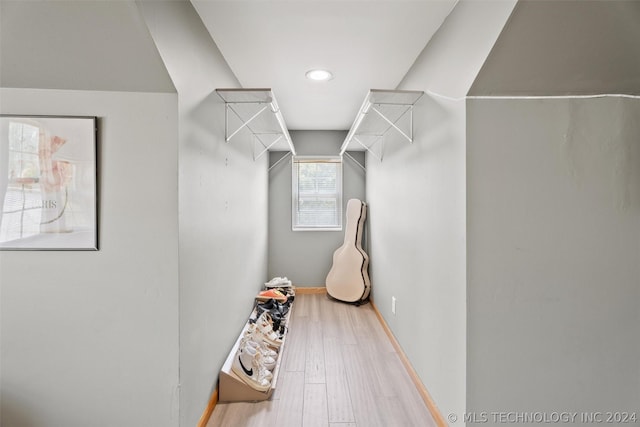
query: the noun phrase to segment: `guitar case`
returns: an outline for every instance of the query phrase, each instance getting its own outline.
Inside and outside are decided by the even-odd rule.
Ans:
[[[361,243],[367,207],[365,203],[357,199],[350,199],[347,204],[344,244],[333,253],[333,264],[326,278],[326,286],[327,294],[334,299],[350,303],[361,304],[368,299],[371,286],[368,273],[369,257],[362,248]]]

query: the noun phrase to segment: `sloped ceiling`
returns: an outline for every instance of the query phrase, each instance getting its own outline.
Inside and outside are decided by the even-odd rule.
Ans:
[[[416,1],[394,0],[360,0],[356,1],[296,0],[291,1],[257,0],[233,1],[203,0],[190,0],[235,75],[244,88],[272,88],[289,129],[323,129],[344,130],[349,129],[369,89],[395,89],[426,45],[456,4],[456,0],[426,0]],[[305,78],[305,72],[317,67],[330,69],[334,74],[334,79],[325,83],[312,82]]]
[[[243,87],[273,87],[289,129],[348,129],[368,89],[395,89],[454,8],[486,0],[419,0],[359,0],[337,1],[303,0],[278,1],[272,0],[191,0],[194,8]],[[157,92],[176,92],[134,1],[93,1],[0,0],[0,85],[6,87]],[[640,0],[540,1],[520,0],[469,91],[469,95],[527,95],[613,93],[640,94]],[[328,67],[336,77],[325,85],[305,80],[304,72],[315,67]],[[406,80],[402,89],[425,89],[406,86]]]
[[[455,99],[460,99],[466,96],[478,73],[512,12],[518,0],[508,0],[490,1],[460,1],[433,37],[400,84],[398,89],[420,88],[436,94]]]
[[[0,0],[0,83],[2,87],[56,89],[151,92],[176,92],[174,87],[146,27],[133,1],[14,1]]]
[[[593,1],[520,1],[517,5],[471,88],[468,95],[578,95],[604,93],[619,93],[640,95],[640,1],[601,0]]]

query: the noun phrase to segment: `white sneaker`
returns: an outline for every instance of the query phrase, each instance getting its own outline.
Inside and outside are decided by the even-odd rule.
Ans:
[[[258,347],[263,355],[264,356],[268,356],[277,359],[278,355],[278,352],[268,346],[264,340],[264,336],[259,332],[255,330],[255,325],[251,325],[251,328],[246,332],[242,339],[242,340],[250,343],[254,348]]]
[[[276,365],[277,352],[271,350],[257,342],[252,340],[252,336],[245,336],[241,342],[241,346],[250,346],[254,348],[261,356],[261,364],[268,370],[272,372]]]
[[[245,334],[244,338],[255,342],[261,345],[261,346],[267,353],[269,355],[275,359],[278,353],[273,349],[279,349],[279,345],[275,345],[270,343],[266,338],[263,332],[256,327],[258,326],[254,323],[249,326]]]
[[[268,344],[278,348],[282,345],[282,340],[278,334],[273,330],[272,324],[269,320],[268,313],[264,312],[255,322],[256,328],[259,331],[264,335],[264,341]]]
[[[273,368],[271,368],[271,369],[267,367],[264,361],[264,357],[260,351],[256,349],[256,355],[254,359],[258,365],[262,368],[264,377],[271,382],[273,378],[273,371],[272,373]],[[273,365],[275,368],[275,361],[274,359]]]
[[[268,288],[283,287],[291,287],[292,285],[291,281],[286,277],[276,277],[265,283],[265,287]]]
[[[267,372],[271,373],[259,363],[260,357],[254,348],[250,346],[241,346],[233,360],[232,367],[232,371],[241,378],[244,382],[257,391],[266,392],[271,386],[271,380],[267,378]]]
[[[257,358],[258,363],[267,371],[263,375],[269,380],[273,378],[272,372],[276,365],[277,353],[267,348],[266,345],[258,343],[253,339],[255,338],[253,334],[245,333],[240,342],[239,348],[252,347],[256,354],[253,358]],[[253,354],[252,350],[251,354]]]

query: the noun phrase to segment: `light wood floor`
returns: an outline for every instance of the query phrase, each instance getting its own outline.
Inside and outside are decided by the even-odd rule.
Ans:
[[[257,403],[218,403],[206,427],[241,427],[246,426],[309,427],[313,426],[344,427],[437,426],[434,421],[385,333],[370,304],[358,307],[329,300],[325,294],[296,295],[276,389],[271,400]]]

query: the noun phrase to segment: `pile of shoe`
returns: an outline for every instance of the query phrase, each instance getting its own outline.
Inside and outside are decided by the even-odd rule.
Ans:
[[[295,291],[291,283],[287,278],[276,277],[265,284],[265,289],[256,296],[255,310],[241,339],[231,367],[233,372],[244,382],[255,390],[266,392],[271,388],[271,382],[273,378],[273,371],[276,365],[279,353],[286,331],[287,316],[295,295]]]
[[[283,335],[285,331],[286,318],[292,303],[295,297],[295,292],[293,286],[286,286],[284,287],[270,288],[260,292],[256,298],[256,303],[255,310],[257,316],[267,313],[274,330]]]
[[[274,329],[268,313],[263,312],[258,318],[250,322],[239,344],[238,349],[232,364],[232,371],[249,386],[256,390],[265,392],[270,389],[273,376],[272,372],[276,365],[279,350],[282,343],[282,338]]]

